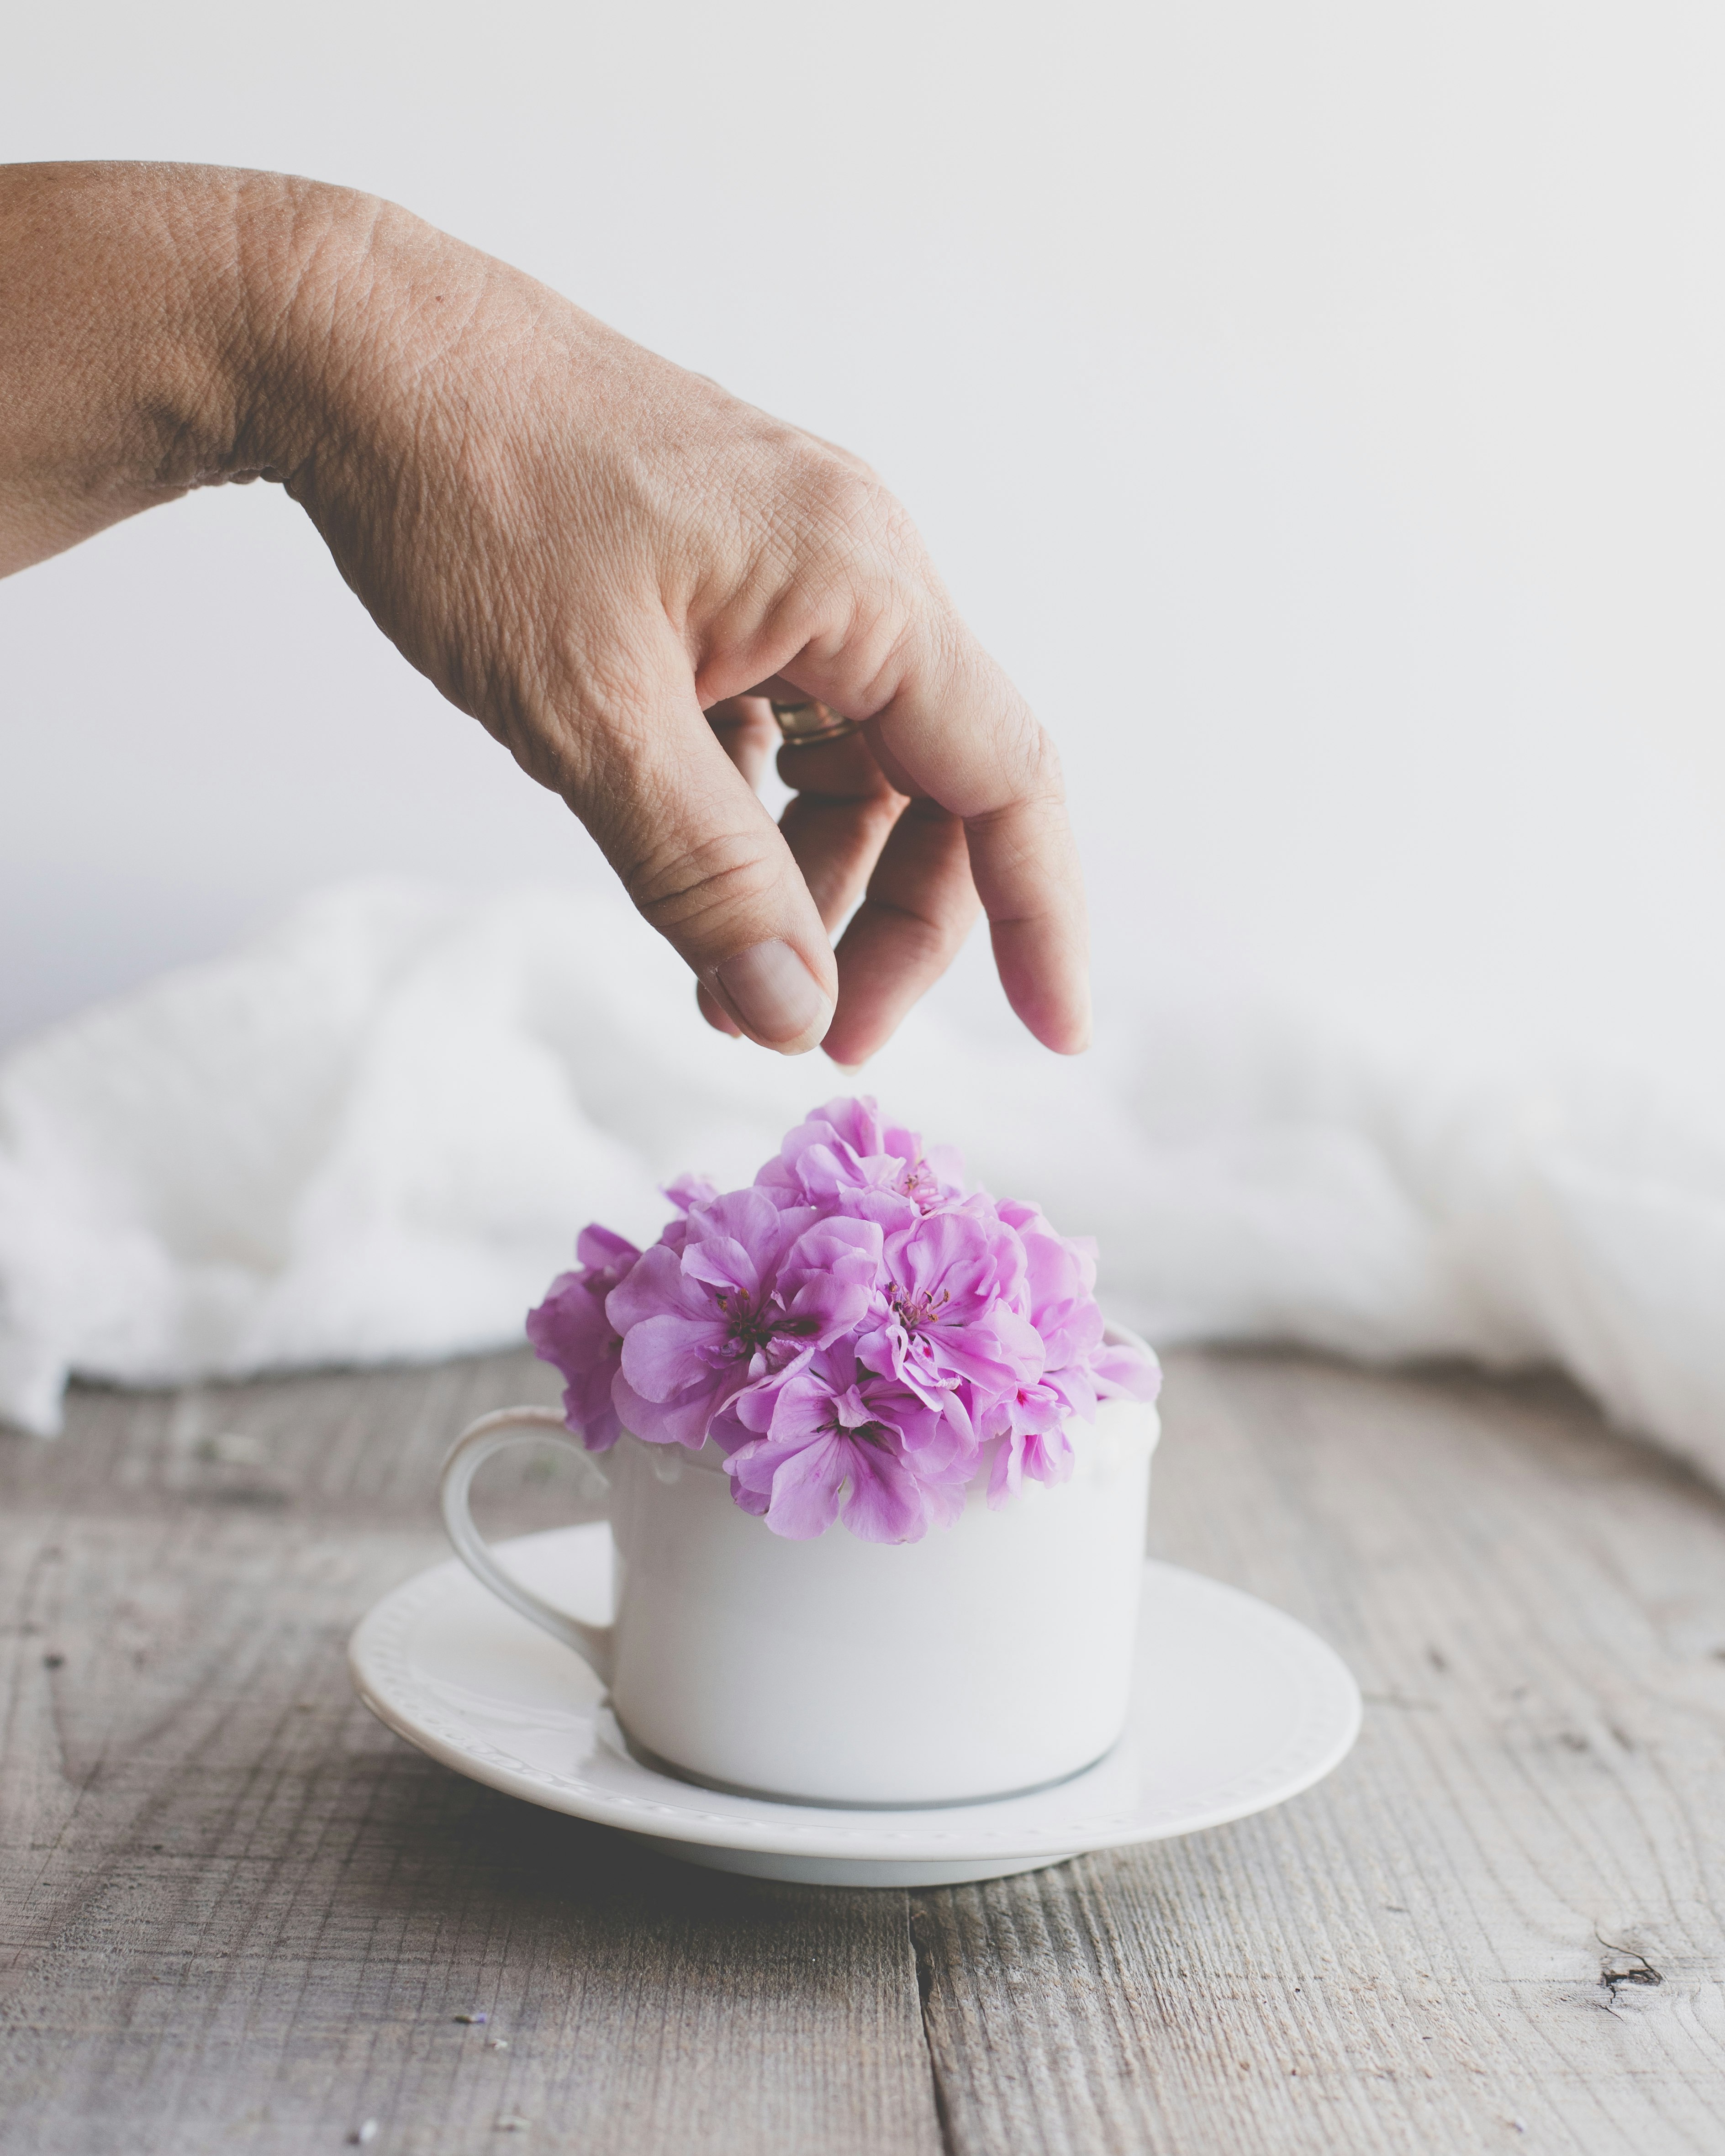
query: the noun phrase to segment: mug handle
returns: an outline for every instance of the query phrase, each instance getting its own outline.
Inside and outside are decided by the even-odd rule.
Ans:
[[[552,1606],[500,1566],[473,1522],[469,1503],[470,1486],[479,1467],[493,1455],[521,1442],[553,1440],[567,1446],[591,1465],[596,1458],[567,1428],[559,1410],[551,1408],[525,1406],[494,1411],[476,1419],[459,1438],[443,1466],[438,1489],[444,1523],[458,1556],[477,1578],[508,1605],[580,1655],[603,1684],[610,1681],[614,1659],[613,1626],[588,1624]]]

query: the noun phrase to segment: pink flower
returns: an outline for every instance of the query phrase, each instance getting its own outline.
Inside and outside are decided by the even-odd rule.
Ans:
[[[686,1173],[662,1187],[662,1193],[677,1209],[679,1217],[666,1224],[659,1239],[660,1244],[680,1253],[687,1237],[687,1215],[695,1206],[713,1203],[721,1194],[711,1178]]]
[[[750,1188],[722,1194],[702,1178],[681,1178],[665,1192],[679,1212],[646,1253],[595,1226],[583,1232],[579,1270],[561,1276],[528,1320],[529,1337],[568,1379],[564,1412],[593,1450],[604,1449],[624,1430],[651,1443],[713,1444],[726,1455],[735,1501],[778,1533],[817,1536],[838,1517],[865,1539],[904,1542],[958,1517],[968,1487],[987,1475],[990,1504],[1004,1502],[1029,1479],[1055,1484],[1073,1471],[1072,1427],[1108,1397],[1155,1398],[1160,1372],[1147,1350],[1104,1342],[1092,1243],[1060,1235],[1037,1208],[965,1189],[957,1156],[882,1119],[872,1099],[831,1101],[792,1131]]]
[[[990,1456],[989,1505],[995,1508],[1017,1492],[1025,1477],[1052,1486],[1068,1480],[1075,1459],[1068,1426],[1076,1417],[1093,1421],[1096,1397],[1087,1371],[1081,1364],[1047,1374],[995,1405],[984,1423],[983,1434]]]
[[[974,1199],[922,1216],[911,1226],[887,1235],[883,1244],[882,1318],[859,1342],[859,1354],[870,1368],[906,1385],[932,1407],[960,1383],[968,1384],[985,1406],[1040,1376],[1045,1358],[1044,1344],[1025,1312],[1028,1282],[1024,1245],[984,1200]]]
[[[855,1324],[869,1307],[880,1260],[880,1229],[871,1223],[842,1219],[823,1222],[812,1207],[780,1209],[762,1192],[749,1188],[691,1206],[677,1248],[662,1241],[644,1255],[606,1305],[609,1321],[624,1339],[620,1372],[612,1385],[614,1404],[629,1430],[646,1441],[701,1446],[715,1415],[741,1386],[782,1370]]]
[[[975,1459],[975,1437],[957,1399],[932,1409],[915,1393],[860,1363],[850,1342],[841,1341],[815,1351],[775,1387],[747,1390],[733,1399],[728,1412],[745,1428],[763,1432],[731,1452],[726,1464],[739,1505],[763,1517],[773,1531],[799,1540],[819,1535],[842,1512],[846,1527],[865,1539],[897,1543],[921,1538],[932,1512],[949,1517],[963,1502],[963,1484]]]
[[[962,1160],[953,1147],[925,1148],[918,1133],[883,1123],[873,1098],[831,1101],[788,1134],[776,1158],[762,1167],[755,1180],[781,1204],[813,1203],[826,1209],[838,1206],[894,1226],[907,1226],[917,1214],[963,1196]]]
[[[999,1217],[1015,1230],[1024,1251],[1027,1312],[1044,1344],[1045,1368],[1060,1368],[1087,1358],[1101,1340],[1104,1326],[1094,1295],[1096,1267],[1095,1245],[1091,1239],[1065,1238],[1054,1230],[1039,1209],[1009,1199],[999,1206]]]
[[[606,1296],[627,1276],[641,1255],[634,1245],[595,1224],[583,1230],[577,1245],[581,1267],[557,1276],[542,1302],[527,1315],[526,1332],[539,1358],[557,1368],[567,1382],[562,1401],[567,1427],[583,1436],[589,1451],[604,1451],[614,1444],[622,1427],[612,1400],[613,1382],[621,1366],[622,1342],[606,1315]]]
[[[1104,1367],[1111,1373],[1107,1389],[1153,1399],[1160,1375],[1134,1348],[1105,1346],[1101,1316],[1095,1300],[1096,1251],[1091,1240],[1060,1237],[1036,1207],[1003,1200],[999,1212],[1016,1230],[1024,1247],[1030,1317],[1045,1346],[1045,1366],[1037,1382],[1020,1388],[989,1413],[983,1433],[993,1443],[988,1502],[996,1507],[1017,1492],[1024,1477],[1054,1485],[1070,1477],[1074,1455],[1068,1429],[1074,1419],[1094,1421]]]
[[[1153,1402],[1159,1394],[1162,1373],[1154,1353],[1128,1343],[1103,1343],[1094,1352],[1090,1362],[1098,1399],[1127,1398],[1147,1403]]]

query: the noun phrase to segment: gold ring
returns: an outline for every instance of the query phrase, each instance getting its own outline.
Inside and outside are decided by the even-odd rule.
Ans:
[[[829,742],[859,729],[860,722],[835,715],[825,705],[812,700],[796,703],[772,702],[771,708],[787,747]]]

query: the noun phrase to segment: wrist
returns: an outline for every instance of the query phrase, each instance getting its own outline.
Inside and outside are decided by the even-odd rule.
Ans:
[[[196,487],[262,471],[287,472],[316,424],[320,372],[313,318],[334,264],[363,260],[366,198],[275,176],[191,167],[95,164],[0,167],[0,574],[70,545],[116,520]]]
[[[299,491],[332,445],[366,429],[363,405],[377,356],[377,317],[385,311],[372,256],[374,232],[388,206],[354,191],[274,174],[238,174],[223,327],[212,353],[217,390],[212,402],[213,464],[194,484],[264,475]]]
[[[465,336],[488,267],[484,259],[398,206],[356,191],[259,174],[257,198],[245,207],[238,253],[240,331],[231,342],[226,363],[234,424],[223,455],[222,478],[265,477],[282,482],[341,555],[337,536],[366,521],[429,435],[450,432],[448,399],[439,393],[447,358]]]

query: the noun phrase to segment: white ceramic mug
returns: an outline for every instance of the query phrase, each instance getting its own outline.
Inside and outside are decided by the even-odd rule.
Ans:
[[[864,1542],[837,1523],[814,1541],[784,1539],[735,1505],[717,1449],[647,1445],[625,1434],[609,1453],[590,1455],[552,1409],[516,1408],[480,1418],[455,1444],[439,1485],[443,1515],[458,1554],[501,1599],[578,1652],[609,1689],[611,1706],[631,1749],[648,1763],[706,1785],[803,1804],[902,1807],[979,1801],[1047,1785],[1091,1766],[1117,1741],[1127,1711],[1142,1573],[1149,1469],[1159,1425],[1153,1406],[1117,1399],[1101,1404],[1094,1424],[1073,1424],[1073,1476],[1053,1488],[1029,1481],[996,1511],[978,1484],[956,1524],[902,1546]],[[586,1624],[545,1602],[503,1570],[477,1532],[468,1505],[469,1486],[481,1461],[508,1445],[548,1440],[568,1444],[604,1476],[615,1552],[614,1623]]]

